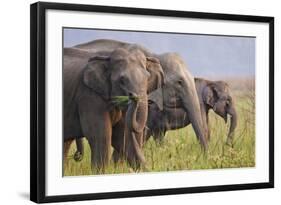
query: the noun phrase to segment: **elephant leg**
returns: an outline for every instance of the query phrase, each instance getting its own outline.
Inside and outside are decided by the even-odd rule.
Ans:
[[[143,141],[144,139],[143,144],[144,144],[148,141],[151,136],[151,133],[149,128],[147,127],[145,127],[144,132]]]
[[[96,171],[98,172],[96,173],[104,173],[105,169],[109,162],[110,157],[111,139],[111,135],[112,131],[111,128],[111,124],[109,121],[109,117],[108,115],[108,119],[103,119],[106,121],[104,122],[99,122],[93,123],[95,125],[94,135],[90,135],[89,133],[93,133],[93,131],[89,132],[85,132],[85,135],[90,137],[87,137],[91,150],[91,157],[92,169]]]
[[[120,153],[115,149],[114,148],[113,155],[113,160],[115,165],[117,165],[117,161],[118,163],[121,158],[122,158]]]
[[[111,144],[112,126],[109,112],[104,111],[106,107],[105,103],[97,103],[98,99],[93,101],[89,100],[85,100],[79,104],[79,111],[80,121],[83,133],[83,134],[87,139],[89,143],[91,151],[91,162],[92,170],[97,173],[104,173],[105,169],[109,162],[111,151]],[[95,110],[92,109],[95,108]]]
[[[113,153],[113,157],[114,163],[117,163],[120,159],[124,159],[125,146],[124,127],[125,127],[124,123],[124,119],[122,119],[113,127],[112,136],[112,145],[114,149]]]
[[[156,131],[153,135],[153,139],[157,142],[155,143],[162,144],[163,143],[165,134],[166,134],[166,131],[164,130],[158,130],[160,131]]]
[[[160,135],[159,139],[160,139],[159,143],[163,143],[164,142],[164,138],[166,134],[166,130],[162,130],[160,133]]]
[[[83,138],[78,138],[74,141],[76,141],[76,144],[77,150],[74,155],[74,160],[77,161],[77,162],[82,160],[83,158],[84,153]]]
[[[72,139],[70,140],[68,140],[64,142],[64,160],[66,160],[70,147],[73,141]]]
[[[206,111],[205,114],[202,115],[205,115],[205,118],[203,118],[203,124],[205,124],[206,136],[208,141],[210,141],[210,135],[209,122],[209,118],[208,111]]]

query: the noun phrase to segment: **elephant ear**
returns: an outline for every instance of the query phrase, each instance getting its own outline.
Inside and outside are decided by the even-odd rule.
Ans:
[[[216,94],[215,87],[212,85],[210,84],[206,86],[203,90],[203,99],[205,103],[211,107],[214,107],[215,103]]]
[[[146,64],[146,68],[147,70],[150,74],[150,76],[148,80],[148,86],[147,93],[150,93],[155,90],[162,87],[163,86],[165,82],[164,77],[164,73],[161,65],[159,60],[157,58],[151,57],[146,57],[147,61]]]
[[[109,97],[110,88],[109,79],[110,72],[109,69],[109,63],[110,57],[106,56],[96,56],[91,58],[90,58],[86,67],[83,74],[83,81],[86,86],[91,89],[98,94],[106,99]]]
[[[161,88],[159,88],[150,93],[148,97],[148,101],[151,102],[155,103],[158,107],[161,112],[163,109],[163,89]]]

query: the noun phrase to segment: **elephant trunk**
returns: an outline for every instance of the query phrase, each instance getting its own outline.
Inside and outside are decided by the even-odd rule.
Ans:
[[[229,116],[230,114],[231,119],[230,126],[227,138],[227,142],[225,142],[229,145],[231,145],[233,141],[233,139],[234,131],[237,125],[237,113],[235,107],[232,105],[230,109],[228,111]]]
[[[132,163],[134,168],[134,165],[137,170],[140,166],[141,164],[146,170],[145,165],[146,164],[144,155],[141,149],[141,147],[137,139],[136,135],[139,135],[133,132],[130,134],[132,135],[132,139],[133,147],[135,150],[136,159],[135,160],[131,160],[131,165]]]
[[[136,132],[134,133],[139,133],[143,132],[143,128],[144,129],[147,117],[147,104],[141,103],[135,101],[131,101],[132,105],[128,110],[128,115],[131,116],[127,118],[132,121],[128,124],[131,124],[132,131]]]
[[[141,165],[145,167],[145,158],[143,153],[141,149],[142,149],[143,141],[143,133],[145,126],[147,118],[147,112],[148,114],[147,107],[147,95],[145,95],[139,100],[131,100],[131,102],[128,108],[126,115],[126,127],[127,125],[126,134],[127,132],[126,141],[126,147],[127,157],[130,164],[134,167],[138,169]]]
[[[186,97],[183,100],[183,106],[189,117],[191,123],[196,135],[200,142],[204,150],[206,150],[208,145],[207,144],[207,135],[204,124],[203,125],[200,107],[200,105],[197,93],[195,87],[194,82],[193,85],[189,85],[189,89],[186,89],[187,93],[188,92]]]

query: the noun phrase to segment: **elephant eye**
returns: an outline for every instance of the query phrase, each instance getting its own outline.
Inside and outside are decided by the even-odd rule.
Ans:
[[[232,101],[232,97],[230,95],[227,99],[227,100],[226,104],[229,105],[230,105]]]
[[[182,80],[178,80],[177,83],[178,85],[182,86],[183,83]]]

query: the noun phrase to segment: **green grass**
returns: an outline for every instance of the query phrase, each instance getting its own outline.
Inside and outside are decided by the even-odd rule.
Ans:
[[[209,169],[226,168],[253,167],[255,166],[255,122],[254,105],[250,98],[245,93],[240,91],[235,92],[238,115],[238,123],[234,137],[234,143],[232,147],[225,144],[227,134],[229,127],[229,123],[225,124],[224,120],[216,115],[212,111],[210,114],[210,122],[211,138],[207,155],[203,153],[199,144],[191,125],[182,129],[167,132],[167,133],[162,144],[157,144],[152,138],[144,145],[144,152],[148,169],[153,172],[183,170]],[[64,176],[91,175],[92,173],[90,165],[90,149],[86,140],[84,140],[85,152],[84,159],[80,162],[74,161],[73,156],[76,149],[75,143],[72,143],[67,159],[64,162]],[[132,169],[124,162],[116,164],[111,161],[109,166],[106,169],[105,174],[129,173]]]

